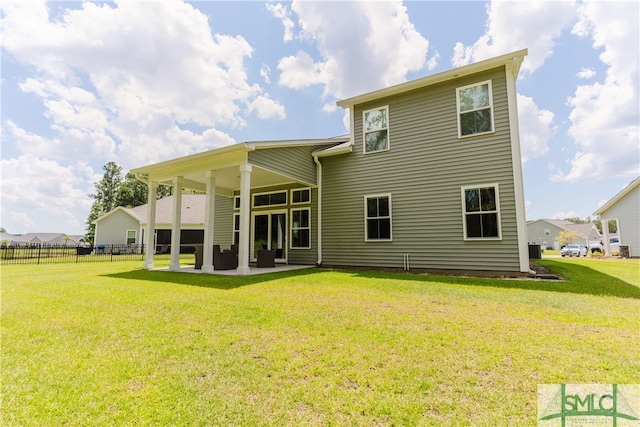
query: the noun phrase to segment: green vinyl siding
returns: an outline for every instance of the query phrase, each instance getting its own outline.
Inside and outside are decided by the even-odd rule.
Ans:
[[[501,68],[468,77],[355,106],[354,143],[353,153],[323,159],[323,265],[402,267],[405,253],[409,255],[412,268],[519,271],[514,184],[505,71]],[[499,187],[501,240],[483,241],[464,241],[461,187],[497,183]],[[492,80],[495,132],[458,139],[457,123],[456,88],[485,80]],[[392,197],[392,226],[393,240],[388,242],[365,242],[363,195],[389,193]],[[385,105],[389,106],[389,134],[392,142],[390,151],[362,155],[362,111]]]
[[[316,166],[313,160],[312,153],[315,150],[325,146],[299,146],[297,147],[287,147],[275,149],[263,149],[250,152],[248,158],[248,162],[253,165],[284,175],[294,180],[312,185],[316,185]]]
[[[317,210],[318,192],[317,188],[311,188],[311,203],[304,203],[292,204],[290,194],[292,189],[310,188],[306,185],[298,184],[289,184],[289,185],[269,187],[263,187],[252,189],[251,196],[252,200],[255,193],[263,193],[285,191],[287,192],[287,204],[274,207],[254,207],[250,210],[255,213],[263,211],[265,212],[273,210],[287,210],[287,260],[288,264],[301,265],[315,265],[318,258],[317,246],[318,248],[318,219]],[[311,248],[291,248],[291,209],[301,209],[304,208],[310,208],[310,229]],[[239,213],[239,210],[232,210],[232,202],[233,198],[229,198],[228,214],[222,214],[229,218],[227,227],[229,227],[229,239],[232,239],[232,221],[233,213]],[[216,223],[216,240],[217,242],[218,223]],[[216,215],[218,215],[217,203],[216,205]],[[235,195],[240,195],[237,191]]]
[[[233,242],[233,198],[229,197],[216,195],[215,201],[214,218],[214,244],[219,244],[224,249],[230,248],[230,246]]]

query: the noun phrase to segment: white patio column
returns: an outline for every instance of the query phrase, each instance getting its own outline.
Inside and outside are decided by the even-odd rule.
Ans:
[[[173,180],[174,191],[173,200],[173,217],[171,241],[171,259],[169,269],[171,271],[180,271],[180,244],[182,195],[182,191],[183,177],[175,177]]]
[[[145,234],[145,260],[143,268],[150,270],[154,268],[155,238],[155,228],[156,206],[156,198],[158,183],[151,180],[148,184],[148,205],[147,224]]]
[[[213,262],[214,223],[215,197],[216,171],[208,171],[205,173],[206,179],[206,194],[205,217],[204,235],[203,244],[203,260],[202,271],[206,273],[212,273],[214,269]]]
[[[610,244],[609,229],[608,224],[609,220],[608,219],[601,216],[601,224],[604,240],[604,244],[605,256],[610,257],[612,254],[611,246]]]
[[[242,164],[240,167],[240,219],[239,242],[239,255],[237,272],[242,275],[246,275],[250,272],[249,263],[249,253],[250,247],[249,243],[250,237],[250,200],[251,178],[252,166],[248,164]]]

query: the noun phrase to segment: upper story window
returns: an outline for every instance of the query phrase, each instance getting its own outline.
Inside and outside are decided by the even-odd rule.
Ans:
[[[456,89],[457,97],[458,119],[458,127],[459,137],[469,136],[493,132],[494,128],[492,94],[492,88],[491,81],[486,81],[481,83],[466,86]]]
[[[389,150],[388,108],[387,105],[383,107],[369,110],[363,112],[363,127],[364,133],[363,138],[364,144],[364,154],[369,153]]]
[[[365,196],[365,241],[388,241],[392,240],[391,216],[391,194],[379,195]]]
[[[287,205],[287,191],[281,191],[279,192],[254,194],[253,199],[253,207],[263,207],[272,206]]]
[[[496,183],[491,185],[487,185],[462,188],[463,208],[464,236],[465,240],[486,239],[501,239],[498,186]]]
[[[310,203],[311,199],[311,192],[310,188],[304,188],[302,189],[295,189],[291,190],[291,204],[299,204]]]

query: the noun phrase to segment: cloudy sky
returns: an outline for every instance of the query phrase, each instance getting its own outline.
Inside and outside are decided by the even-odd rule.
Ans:
[[[32,0],[0,1],[1,84],[1,161],[0,225],[10,233],[49,232],[83,234],[92,201],[93,183],[102,179],[102,165],[113,160],[125,170],[242,141],[328,137],[346,134],[345,113],[335,101],[524,48],[530,50],[517,81],[527,219],[586,217],[640,174],[639,95],[639,6],[637,1],[489,1],[408,1],[258,2],[181,1],[49,2]]]

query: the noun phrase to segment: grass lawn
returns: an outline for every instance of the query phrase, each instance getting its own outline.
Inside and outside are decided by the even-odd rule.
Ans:
[[[538,383],[640,383],[640,260],[544,259],[540,263],[570,280],[564,281],[523,281],[314,269],[241,278],[139,270],[140,262],[2,267],[1,425],[353,425],[497,425],[536,426]]]

